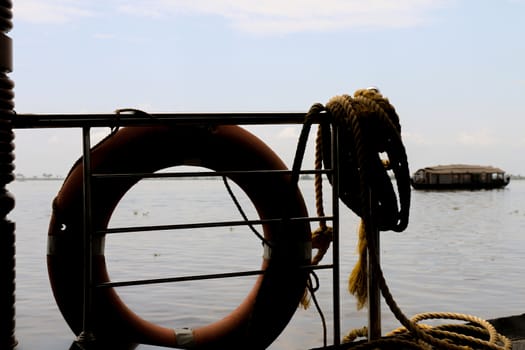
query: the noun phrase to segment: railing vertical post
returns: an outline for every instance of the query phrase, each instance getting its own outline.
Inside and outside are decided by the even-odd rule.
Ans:
[[[368,276],[367,282],[368,294],[368,341],[379,339],[381,336],[381,294],[379,286],[379,279],[376,262],[379,263],[380,259],[380,239],[379,230],[376,223],[377,218],[374,215],[372,206],[374,202],[372,196],[372,191],[369,190],[369,201],[371,209],[367,222],[368,228],[372,234],[372,239],[367,242],[368,246],[367,252]],[[375,259],[370,256],[370,254],[375,254]]]
[[[83,324],[82,331],[78,337],[77,342],[83,344],[93,342],[95,339],[92,330],[92,305],[93,301],[92,294],[93,290],[92,269],[92,207],[91,170],[91,152],[90,129],[89,127],[82,128],[83,138],[83,196],[84,200],[83,207],[83,253],[84,265],[83,274],[84,282],[83,305]]]
[[[332,160],[332,198],[333,228],[333,240],[332,245],[333,257],[333,278],[333,301],[334,345],[339,345],[341,340],[341,334],[340,299],[340,260],[339,252],[340,248],[339,231],[339,165],[338,167],[339,161],[339,131],[334,123],[333,125],[332,130]]]
[[[7,34],[12,28],[12,0],[2,0],[0,4],[0,187],[0,319],[0,349],[12,349],[16,346],[15,329],[15,224],[6,218],[14,207],[15,203],[13,196],[6,190],[6,185],[14,180],[13,169],[14,135],[11,122],[14,112],[14,95],[13,91],[14,85],[13,81],[8,78],[7,74],[12,71],[12,40]]]

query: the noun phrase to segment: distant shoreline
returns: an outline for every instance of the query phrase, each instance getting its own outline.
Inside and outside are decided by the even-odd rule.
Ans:
[[[62,181],[66,179],[63,177],[48,178],[38,177],[27,177],[29,178],[21,177],[16,177],[14,181],[22,181],[20,182],[27,181]]]
[[[47,178],[41,177],[15,177],[15,181],[22,181],[20,182],[27,181],[64,181],[66,177],[51,177]],[[156,178],[142,179],[145,180],[180,180],[184,181],[193,180],[214,180],[212,179],[220,180],[220,177],[197,177],[183,178],[179,177],[175,178],[168,178],[165,177],[161,178]],[[525,176],[519,175],[509,175],[511,180],[525,180]],[[314,176],[308,174],[301,176],[301,180],[313,180]]]

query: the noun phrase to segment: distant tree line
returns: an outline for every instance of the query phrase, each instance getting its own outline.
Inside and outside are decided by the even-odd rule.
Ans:
[[[64,179],[64,176],[48,173],[43,173],[39,176],[35,175],[28,177],[21,173],[16,173],[14,177],[18,180],[55,180]],[[303,174],[299,177],[303,180],[313,180],[314,176],[310,174]],[[521,180],[525,179],[525,175],[521,175],[510,175],[510,178],[516,180]],[[197,179],[219,179],[221,178],[209,177],[198,177],[196,178],[182,178],[184,179],[188,179],[192,180]]]
[[[31,176],[25,176],[24,174],[20,173],[16,173],[15,175],[15,179],[20,180],[50,180],[63,179],[63,177],[59,175],[55,175],[50,173],[43,173],[39,176],[35,175]]]

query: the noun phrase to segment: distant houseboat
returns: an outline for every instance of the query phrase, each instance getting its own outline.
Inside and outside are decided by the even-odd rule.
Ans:
[[[510,177],[501,169],[490,166],[469,165],[459,164],[441,165],[423,168],[416,171],[411,178],[411,183],[414,189],[466,189],[470,190],[479,189],[492,189],[505,187],[510,181]]]

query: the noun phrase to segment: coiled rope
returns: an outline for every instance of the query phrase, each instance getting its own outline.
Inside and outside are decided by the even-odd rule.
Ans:
[[[367,257],[376,271],[381,292],[388,306],[403,327],[382,338],[368,342],[350,343],[355,339],[366,335],[366,328],[351,331],[343,340],[342,348],[384,348],[401,347],[422,349],[435,348],[463,350],[471,347],[498,350],[511,348],[511,341],[497,333],[491,324],[474,316],[451,313],[424,313],[409,320],[398,306],[388,288],[378,258],[374,242],[374,230],[402,232],[408,225],[410,198],[410,180],[407,157],[401,137],[399,118],[393,106],[376,88],[357,90],[353,97],[346,95],[333,97],[326,105],[314,104],[306,116],[299,140],[293,166],[293,175],[297,180],[311,126],[315,121],[319,123],[316,140],[315,169],[330,168],[337,163],[339,171],[339,199],[361,218],[358,247],[359,259],[349,279],[349,290],[357,299],[358,309],[367,303]],[[330,245],[332,230],[325,224],[322,200],[322,182],[321,173],[315,172],[316,209],[320,220],[318,229],[313,232],[312,247],[319,249],[311,264],[319,263]],[[446,325],[435,327],[418,324],[423,320],[431,318],[450,319],[469,322],[473,325]],[[331,154],[333,137],[337,137],[337,154]],[[393,187],[388,171],[392,172],[396,180],[397,194]],[[332,183],[334,175],[328,175],[328,180]],[[306,308],[308,304],[306,297],[302,303]]]

